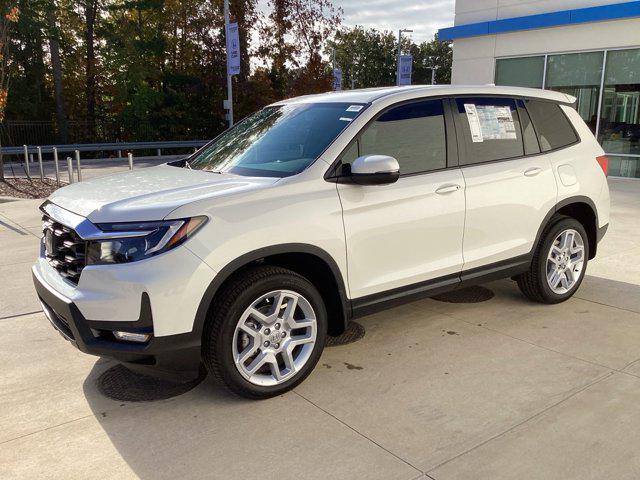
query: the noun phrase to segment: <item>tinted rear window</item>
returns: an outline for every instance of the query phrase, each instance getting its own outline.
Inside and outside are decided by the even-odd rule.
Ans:
[[[525,104],[537,133],[540,146],[543,152],[562,148],[577,142],[578,138],[570,122],[559,105],[554,103],[534,100],[527,100]]]

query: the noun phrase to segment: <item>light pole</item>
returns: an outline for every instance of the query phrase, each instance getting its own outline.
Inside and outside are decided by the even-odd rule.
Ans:
[[[435,79],[436,73],[439,67],[438,66],[435,66],[431,67],[431,85],[435,85]]]
[[[400,67],[401,45],[402,32],[403,33],[412,33],[413,31],[414,30],[406,29],[401,29],[399,30],[398,39],[397,64],[397,86],[400,86],[400,78],[401,74]]]
[[[224,8],[225,30],[225,36],[227,55],[227,101],[225,102],[225,106],[228,112],[228,118],[229,128],[233,126],[233,103],[232,80],[232,75],[230,74],[229,61],[229,39],[228,41],[229,31],[230,16],[229,9],[229,0],[224,0]]]

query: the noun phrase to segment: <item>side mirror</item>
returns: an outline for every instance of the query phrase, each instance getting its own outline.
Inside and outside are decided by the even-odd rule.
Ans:
[[[400,175],[400,170],[399,165],[396,159],[390,156],[382,155],[366,155],[357,158],[351,165],[351,174],[350,178],[353,183],[361,185],[376,185],[391,184],[396,182]]]

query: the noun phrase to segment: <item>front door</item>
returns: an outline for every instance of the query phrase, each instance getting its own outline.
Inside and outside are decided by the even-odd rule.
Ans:
[[[419,101],[394,107],[385,111],[363,131],[342,159],[343,163],[349,163],[359,156],[373,154],[390,155],[399,161],[401,177],[397,182],[389,185],[369,186],[338,184],[338,192],[342,203],[347,252],[349,286],[352,298],[391,294],[393,289],[410,290],[439,277],[447,277],[449,282],[455,283],[462,266],[462,243],[465,211],[464,182],[461,172],[457,167],[447,168],[447,142],[443,103],[440,99]]]

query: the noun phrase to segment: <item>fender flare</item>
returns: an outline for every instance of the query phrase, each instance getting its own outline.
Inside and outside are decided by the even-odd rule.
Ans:
[[[246,265],[263,258],[279,254],[300,253],[309,254],[317,257],[328,265],[338,288],[345,329],[351,317],[351,303],[347,296],[344,280],[341,272],[336,262],[328,252],[314,245],[299,243],[287,243],[265,247],[248,252],[233,260],[223,267],[215,276],[203,295],[197,310],[192,332],[196,334],[201,338],[209,309],[216,294],[225,281],[241,268]]]
[[[576,203],[583,203],[588,205],[593,211],[595,218],[595,224],[596,232],[598,232],[599,226],[599,221],[597,209],[595,204],[591,198],[584,196],[572,196],[564,199],[557,203],[545,216],[539,228],[530,254],[533,255],[538,245],[542,235],[551,218],[562,208],[568,205]],[[589,255],[596,253],[595,249]],[[596,248],[598,239],[596,237]]]

